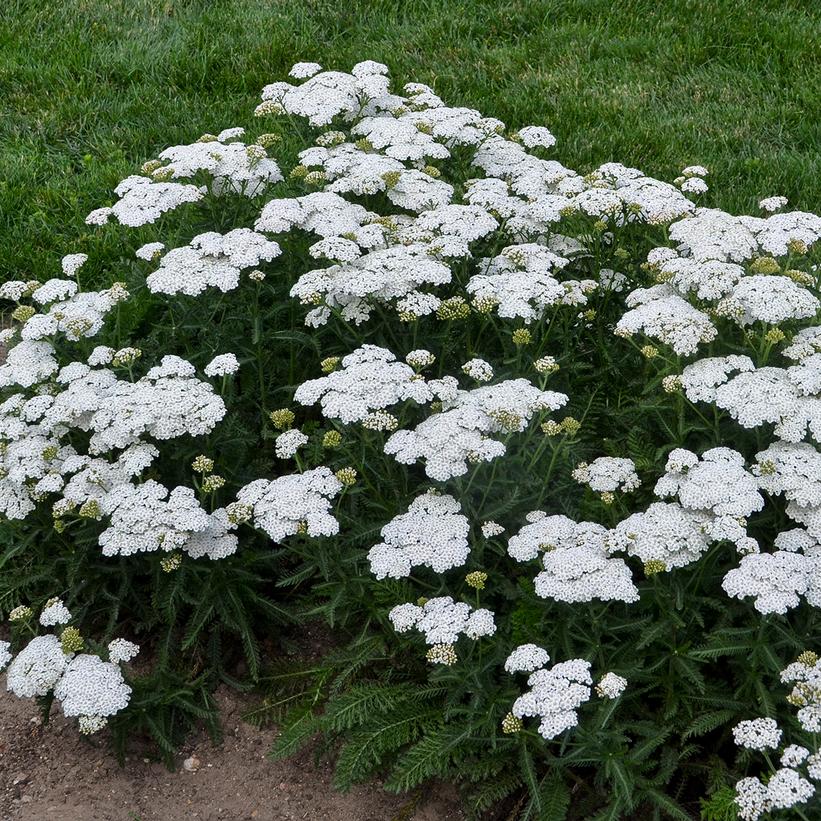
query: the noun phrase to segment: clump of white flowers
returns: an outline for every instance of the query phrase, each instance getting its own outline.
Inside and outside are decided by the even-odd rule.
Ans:
[[[324,417],[348,423],[364,420],[371,412],[386,409],[407,399],[422,404],[456,393],[456,381],[426,381],[418,376],[411,365],[399,362],[390,350],[372,345],[364,345],[341,359],[341,368],[325,376],[302,383],[293,396],[298,403],[309,405],[319,401]],[[414,361],[428,363],[422,352]]]
[[[301,447],[308,443],[309,438],[297,428],[284,432],[277,436],[275,443],[275,451],[277,456],[282,459],[288,459],[293,457]]]
[[[569,260],[536,243],[506,247],[498,257],[482,261],[479,272],[467,282],[467,290],[471,295],[476,306],[481,310],[485,305],[503,318],[522,318],[527,324],[542,317],[549,308],[555,305],[585,305],[588,294],[595,290],[597,284],[592,280],[560,282],[556,277],[559,271],[567,265]]]
[[[708,549],[710,542],[705,526],[710,520],[705,514],[688,510],[675,503],[654,502],[643,512],[633,514],[620,522],[608,535],[608,546],[611,551],[622,551],[641,560],[645,567],[652,562],[660,562],[663,569],[683,567],[697,561]]]
[[[596,492],[602,494],[603,498],[611,500],[615,492],[629,493],[639,487],[640,483],[634,462],[630,459],[618,457],[600,457],[589,463],[580,463],[572,473],[573,478],[578,482],[586,485]]]
[[[639,597],[630,569],[622,559],[611,557],[607,544],[608,529],[591,522],[576,523],[564,515],[538,517],[508,540],[508,553],[519,562],[539,558],[543,569],[534,579],[535,590],[538,596],[566,602],[584,602],[596,599],[605,601],[618,600],[629,603],[637,601]]]
[[[518,672],[532,672],[546,666],[550,659],[550,657],[546,650],[534,644],[525,644],[518,647],[510,653],[505,662],[504,668],[507,672],[512,674]]]
[[[555,664],[550,669],[545,666],[549,660],[546,653],[542,655],[531,650],[529,645],[524,653],[522,647],[518,648],[509,656],[505,666],[508,672],[528,671],[531,664],[541,663],[527,679],[529,689],[514,701],[511,711],[516,718],[538,717],[540,721],[538,731],[543,738],[550,740],[578,724],[578,709],[591,698],[592,679],[590,673],[590,663],[580,658]]]
[[[251,509],[250,517],[254,525],[269,535],[272,540],[278,541],[301,532],[311,536],[330,536],[339,532],[339,521],[330,513],[331,501],[342,489],[342,484],[326,466],[299,474],[283,475],[271,481],[259,479],[243,487],[237,494],[237,501]]]
[[[676,497],[683,508],[703,513],[707,518],[704,527],[707,534],[717,541],[725,539],[734,542],[740,553],[758,552],[758,543],[746,533],[746,521],[749,516],[763,508],[764,500],[759,491],[756,479],[745,467],[743,456],[736,451],[724,447],[707,450],[699,457],[693,452],[680,448],[674,449],[668,457],[665,475],[656,483],[655,494],[661,498]]]
[[[61,599],[56,598],[48,601],[45,606],[39,617],[39,621],[41,625],[46,627],[66,624],[70,621],[72,617],[70,612]]]
[[[463,635],[473,640],[492,635],[497,631],[493,612],[483,608],[475,609],[463,602],[457,602],[450,596],[431,598],[420,605],[409,603],[398,605],[390,611],[389,618],[395,630],[400,633],[415,629],[423,634],[428,645],[455,645],[459,637]]]
[[[232,127],[165,150],[115,187],[116,202],[90,212],[85,222],[141,228],[128,251],[128,281],[89,291],[85,281],[110,269],[83,253],[69,253],[46,281],[12,280],[0,286],[11,324],[0,339],[0,515],[23,528],[45,520],[79,556],[88,537],[98,559],[178,570],[184,561],[224,561],[225,581],[258,547],[297,552],[307,580],[319,567],[329,590],[354,567],[364,599],[377,582],[391,599],[380,611],[398,634],[420,633],[436,676],[469,682],[476,716],[486,707],[480,683],[526,672],[527,686],[501,724],[504,733],[520,732],[531,717],[546,741],[575,726],[595,688],[602,714],[628,704],[626,677],[607,671],[594,683],[588,659],[554,663],[539,644],[503,645],[532,638],[549,622],[573,653],[601,660],[611,646],[606,617],[627,610],[639,625],[661,597],[677,595],[674,618],[690,618],[702,572],[720,564],[714,592],[732,612],[784,615],[798,606],[821,607],[821,342],[818,251],[821,217],[786,208],[784,196],[761,199],[762,216],[739,216],[701,205],[707,168],[690,164],[671,185],[613,161],[582,175],[548,156],[557,139],[542,124],[508,132],[504,123],[471,108],[450,106],[423,83],[393,90],[386,66],[366,59],[345,73],[304,61],[264,88],[256,114],[265,133]],[[121,669],[140,649],[123,638],[92,654],[59,597],[37,614],[15,607],[12,630],[54,628],[19,648],[0,641],[0,661],[11,691],[24,697],[53,696],[86,733],[96,731],[129,704],[131,691]],[[808,801],[821,777],[821,756],[795,743],[782,749],[778,772],[738,782],[736,804],[743,821]],[[821,732],[821,662],[805,656],[782,673],[804,732]],[[288,170],[274,157],[279,117],[304,119],[314,135]],[[738,723],[732,737],[751,752],[779,749],[783,732],[773,717]],[[622,443],[600,428],[640,406],[651,417],[655,440],[639,424]],[[587,362],[595,353],[640,375],[605,387]],[[567,383],[567,393],[544,390],[548,381]],[[360,574],[365,547],[372,577]],[[549,418],[565,406],[577,417]],[[182,226],[157,236],[183,213]]]
[[[237,357],[231,353],[227,353],[216,356],[205,366],[204,371],[205,375],[211,377],[224,376],[231,375],[237,372],[240,366]]]
[[[506,453],[505,445],[490,434],[522,432],[535,414],[548,410],[557,410],[569,400],[566,395],[551,391],[541,391],[524,379],[516,379],[457,393],[442,403],[442,412],[430,416],[413,430],[398,430],[385,443],[385,452],[395,457],[401,464],[412,464],[421,458],[425,460],[425,471],[430,478],[442,481],[468,472],[468,462],[489,461]]]
[[[797,607],[802,596],[807,594],[812,582],[811,574],[815,569],[802,554],[781,550],[770,553],[753,554],[745,556],[738,567],[729,571],[725,577],[722,586],[729,596],[737,598],[754,598],[755,609],[764,614],[777,613],[786,614],[788,610]]]
[[[153,182],[150,178],[137,175],[132,175],[121,182],[114,190],[119,199],[113,206],[96,209],[86,216],[86,223],[90,225],[101,225],[106,223],[113,217],[122,224],[131,227],[138,227],[155,222],[164,214],[180,207],[185,204],[199,202],[204,196],[204,192],[194,185],[168,182]]]
[[[279,245],[248,229],[243,228],[233,230],[224,235],[212,232],[195,236],[187,246],[171,250],[162,257],[159,268],[145,279],[151,292],[173,295],[180,293],[191,296],[197,296],[212,286],[225,293],[238,287],[241,273],[244,269],[255,268],[263,261],[269,262],[282,253]]]
[[[776,721],[770,718],[761,718],[741,722],[733,728],[733,735],[736,745],[755,750],[762,750],[768,748],[776,748],[780,742],[782,734]]]
[[[132,689],[125,681],[120,665],[133,659],[139,653],[139,646],[124,639],[114,639],[108,646],[108,660],[90,652],[83,652],[85,641],[76,627],[62,627],[72,620],[71,614],[58,597],[48,601],[38,617],[39,624],[44,627],[56,627],[61,631],[59,635],[51,633],[36,635],[15,653],[10,642],[0,642],[0,671],[6,668],[6,682],[8,691],[20,698],[32,698],[52,695],[67,718],[77,718],[79,731],[84,734],[96,732],[105,726],[109,718],[124,710],[129,704]]]
[[[384,541],[372,547],[368,554],[371,570],[378,580],[386,577],[399,578],[409,576],[414,567],[426,566],[438,573],[464,564],[470,552],[468,541],[469,523],[461,511],[458,501],[451,496],[428,493],[416,498],[410,505],[407,512],[397,516],[382,528],[381,534]]]
[[[628,683],[627,679],[611,671],[600,678],[595,688],[597,695],[603,698],[613,700],[619,697],[627,687]]]
[[[478,358],[474,358],[462,365],[462,371],[467,375],[478,382],[488,382],[492,380],[493,376],[493,368],[489,363],[484,360]]]
[[[735,801],[739,817],[745,821],[754,821],[773,811],[798,807],[811,799],[816,793],[816,783],[821,781],[821,755],[817,751],[818,746],[817,737],[821,729],[821,663],[815,653],[807,650],[781,672],[781,682],[796,684],[787,701],[798,708],[798,719],[802,728],[813,737],[812,745],[815,752],[802,745],[790,743],[781,749],[780,767],[775,768],[768,756],[767,761],[774,770],[762,779],[756,776],[743,777],[735,784]],[[784,732],[776,720],[769,718],[757,718],[740,722],[733,729],[733,737],[737,746],[768,755],[767,751],[780,749]],[[800,818],[809,817],[798,811]]]

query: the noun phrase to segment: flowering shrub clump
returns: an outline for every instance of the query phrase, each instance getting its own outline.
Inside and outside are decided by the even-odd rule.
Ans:
[[[10,691],[55,700],[90,733],[110,718],[116,738],[140,726],[171,750],[181,716],[208,717],[213,683],[245,675],[270,691],[257,715],[282,722],[274,754],[287,755],[320,733],[336,751],[339,788],[381,772],[389,789],[410,790],[433,776],[458,781],[473,816],[497,807],[518,818],[742,818],[810,808],[821,776],[815,741],[821,722],[818,662],[809,650],[821,642],[821,326],[818,322],[821,219],[771,195],[759,203],[763,216],[735,216],[707,205],[707,169],[691,164],[672,185],[613,161],[582,175],[550,157],[558,139],[541,124],[514,131],[471,108],[450,106],[422,83],[393,89],[385,66],[366,60],[346,73],[303,62],[264,90],[253,121],[165,149],[115,188],[116,201],[91,212],[86,221],[108,252],[71,252],[49,282],[11,281],[0,286],[13,322],[0,339],[9,349],[0,371],[0,508],[4,549],[0,602],[15,624],[32,624],[23,600],[43,604],[39,625],[26,648],[0,643]],[[279,667],[261,644],[307,617],[327,619],[335,648],[323,661]],[[116,629],[138,636],[150,650],[152,670],[127,685],[121,671],[136,646],[114,639],[103,654],[82,653],[84,636]],[[773,684],[780,676],[798,710],[797,724]],[[765,756],[787,738],[778,770]]]
[[[95,652],[79,652],[86,649],[86,642],[77,627],[70,625],[73,617],[61,599],[53,598],[47,602],[36,623],[31,608],[21,604],[10,612],[9,618],[21,648],[16,654],[12,650],[12,643],[0,640],[0,672],[5,668],[8,691],[21,698],[37,698],[43,702],[47,713],[52,701],[56,699],[65,717],[77,717],[79,733],[93,734],[105,727],[109,718],[125,710],[129,703],[132,690],[123,677],[121,666],[135,657],[140,649],[136,644],[121,638],[113,639],[105,649]],[[56,632],[40,633],[39,627],[54,627]],[[28,636],[28,642],[23,646],[21,640]]]

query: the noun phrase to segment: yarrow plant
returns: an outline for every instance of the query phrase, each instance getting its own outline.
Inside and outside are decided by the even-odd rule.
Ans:
[[[542,124],[516,130],[471,108],[450,106],[425,84],[393,88],[386,65],[364,60],[347,73],[304,61],[266,88],[250,122],[160,150],[86,218],[88,236],[46,283],[18,279],[0,285],[11,323],[0,338],[8,350],[0,371],[0,509],[4,550],[0,610],[10,618],[12,643],[0,642],[0,665],[14,694],[57,700],[84,732],[142,726],[168,751],[179,736],[178,716],[209,717],[214,683],[245,676],[268,692],[255,716],[281,723],[274,755],[288,755],[319,734],[337,754],[336,783],[341,788],[379,772],[390,790],[407,791],[436,776],[458,782],[473,818],[492,808],[521,819],[660,818],[752,819],[789,811],[810,816],[821,771],[813,738],[821,726],[816,659],[798,652],[821,643],[821,326],[818,322],[821,218],[766,195],[759,216],[735,216],[708,205],[707,168],[692,164],[671,184],[614,161],[580,174],[552,157],[560,141]],[[309,665],[284,664],[262,650],[308,617],[326,619],[333,651]],[[756,770],[756,761],[789,737],[790,712],[769,688],[782,672],[801,726],[775,768]],[[136,652],[117,632],[141,637],[148,670],[126,681],[121,668]],[[110,642],[105,652],[84,637],[101,634]]]
[[[105,727],[109,720],[127,708],[133,691],[123,676],[122,665],[132,660],[139,652],[139,646],[122,638],[116,638],[98,652],[80,652],[86,649],[86,642],[77,627],[70,626],[73,616],[59,598],[48,600],[35,623],[32,608],[19,606],[10,615],[15,635],[12,642],[0,641],[0,671],[5,670],[8,691],[20,698],[35,698],[42,702],[47,712],[55,699],[66,717],[76,718],[79,732],[86,735],[93,734]],[[53,627],[55,632],[41,632],[40,627]]]

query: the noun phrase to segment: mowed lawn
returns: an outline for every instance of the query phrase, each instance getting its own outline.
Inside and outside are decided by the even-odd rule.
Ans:
[[[62,254],[91,247],[83,218],[90,209],[111,202],[110,188],[165,146],[248,121],[263,84],[283,77],[294,61],[311,59],[331,68],[349,69],[356,61],[369,58],[388,63],[398,84],[412,79],[430,84],[450,103],[475,107],[514,126],[545,123],[559,139],[553,156],[582,173],[604,161],[621,161],[668,180],[691,162],[709,166],[711,189],[704,203],[754,213],[759,197],[785,194],[796,208],[821,212],[821,9],[816,1],[779,0],[573,0],[418,0],[6,0],[0,12],[0,219],[0,280],[31,276],[42,279],[57,275]]]

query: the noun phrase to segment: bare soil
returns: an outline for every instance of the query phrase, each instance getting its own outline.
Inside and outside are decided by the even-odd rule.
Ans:
[[[325,821],[458,821],[464,818],[454,793],[444,786],[416,796],[397,796],[384,792],[376,781],[341,795],[332,788],[332,767],[327,761],[316,764],[310,752],[286,761],[273,762],[265,756],[276,736],[276,728],[260,729],[243,721],[241,716],[249,706],[242,696],[223,688],[217,693],[225,735],[221,744],[215,746],[206,735],[196,737],[180,752],[175,772],[139,753],[131,754],[122,769],[112,752],[104,731],[90,741],[78,735],[75,724],[64,719],[55,708],[48,724],[43,726],[33,701],[19,699],[5,692],[5,678],[0,676],[0,821],[148,821],[155,818],[164,821],[225,821],[306,819]]]

